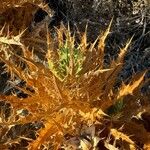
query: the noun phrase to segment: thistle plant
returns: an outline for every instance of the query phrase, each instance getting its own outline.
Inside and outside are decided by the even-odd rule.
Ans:
[[[13,50],[12,42],[15,38],[11,36],[11,43],[9,43],[6,36],[4,42],[0,37],[0,43],[1,49],[0,58],[6,65],[6,71],[11,73],[11,83],[14,87],[27,94],[27,98],[20,98],[14,93],[10,96],[1,96],[2,100],[11,104],[11,109],[13,109],[13,115],[8,115],[9,120],[0,122],[4,124],[10,128],[5,127],[6,131],[2,138],[7,139],[9,131],[14,127],[21,124],[26,125],[30,123],[34,124],[34,123],[39,122],[44,125],[40,127],[35,126],[37,132],[34,132],[35,138],[28,138],[23,134],[16,133],[10,144],[4,140],[2,144],[12,148],[16,143],[16,142],[21,144],[22,139],[28,141],[26,147],[31,150],[44,149],[45,147],[49,149],[58,149],[64,146],[68,138],[64,139],[68,135],[72,137],[80,136],[84,126],[87,133],[90,128],[91,144],[86,141],[79,139],[75,149],[80,148],[82,149],[99,148],[100,142],[106,149],[112,147],[117,149],[116,141],[122,144],[122,147],[129,147],[136,149],[137,145],[134,137],[130,138],[128,132],[121,131],[119,129],[125,122],[114,121],[111,117],[106,114],[109,108],[117,103],[122,105],[119,101],[124,103],[126,96],[136,94],[138,97],[139,89],[144,83],[143,81],[145,73],[141,73],[134,75],[132,80],[128,84],[122,83],[118,89],[114,89],[118,74],[122,69],[125,55],[132,39],[128,41],[124,48],[121,48],[117,59],[111,61],[110,65],[107,69],[104,64],[104,56],[105,40],[110,32],[111,22],[107,30],[92,43],[87,43],[87,31],[80,35],[80,42],[76,44],[75,36],[70,31],[63,26],[56,30],[57,34],[56,38],[51,37],[50,33],[47,33],[47,41],[44,41],[47,46],[46,64],[35,61],[35,56],[24,44],[16,44],[16,39],[14,43],[23,54],[19,55]],[[14,79],[22,79],[26,84],[22,87],[13,84]],[[147,146],[148,135],[142,127],[146,137],[143,143]],[[25,64],[25,68],[21,67],[17,60]],[[127,122],[125,126],[126,131],[128,131],[129,122]],[[112,137],[113,143],[113,146],[111,141],[108,137]],[[3,131],[5,126],[1,124],[3,128],[0,130]],[[129,132],[129,134],[137,134],[134,132]],[[4,48],[4,43],[8,46]],[[26,115],[22,115],[27,110]],[[134,128],[139,129],[138,125]]]

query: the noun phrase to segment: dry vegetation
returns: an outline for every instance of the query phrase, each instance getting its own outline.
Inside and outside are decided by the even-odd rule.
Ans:
[[[5,88],[5,94],[1,94],[0,99],[0,149],[5,150],[11,149],[14,150],[25,150],[23,149],[35,150],[39,149],[46,150],[53,150],[57,149],[72,150],[132,150],[140,149],[150,150],[150,110],[149,97],[141,93],[141,87],[149,81],[145,78],[146,70],[135,74],[128,80],[116,85],[118,79],[118,75],[123,68],[124,58],[132,42],[132,38],[121,48],[116,60],[112,60],[109,66],[104,63],[104,59],[105,41],[110,32],[112,21],[105,32],[104,32],[93,42],[87,42],[87,30],[83,33],[78,33],[79,40],[76,42],[76,35],[70,31],[69,27],[65,27],[62,25],[56,29],[56,33],[52,34],[47,30],[47,26],[41,23],[31,32],[24,30],[28,27],[37,8],[43,6],[29,0],[24,1],[8,1],[8,5],[3,3],[0,7],[1,11],[0,26],[1,24],[0,41],[0,59],[4,64],[4,71],[0,73],[9,74],[8,84]],[[7,19],[9,15],[13,19]]]

